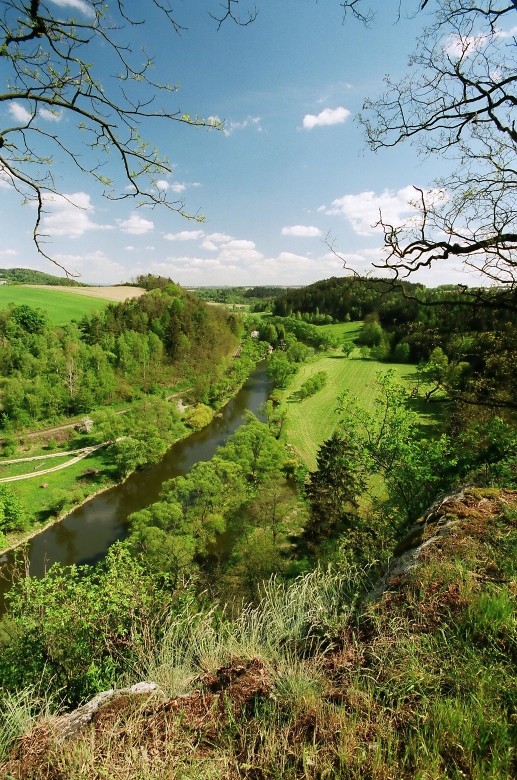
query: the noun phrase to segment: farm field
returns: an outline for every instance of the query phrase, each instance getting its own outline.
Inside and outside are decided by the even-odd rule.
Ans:
[[[73,319],[77,320],[103,310],[109,302],[123,300],[141,295],[145,291],[140,288],[124,287],[108,287],[104,288],[88,287],[66,288],[55,286],[0,285],[0,309],[5,308],[11,303],[18,305],[26,305],[44,310],[52,324],[61,325],[68,323]]]
[[[367,410],[373,409],[376,395],[375,388],[376,375],[380,372],[385,373],[393,368],[396,378],[410,386],[416,374],[416,366],[405,364],[392,364],[382,363],[372,360],[362,360],[354,356],[358,350],[349,358],[338,353],[324,356],[302,366],[286,391],[283,403],[287,413],[285,425],[286,442],[292,446],[296,453],[311,470],[316,469],[316,454],[322,443],[330,437],[336,425],[336,413],[337,397],[346,390],[359,399],[359,403]],[[299,402],[294,395],[310,376],[321,371],[327,372],[327,380],[325,386],[314,395]],[[426,416],[422,415],[423,422]]]

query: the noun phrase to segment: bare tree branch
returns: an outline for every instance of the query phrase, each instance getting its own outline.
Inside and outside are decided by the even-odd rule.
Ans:
[[[222,11],[222,16],[218,16],[214,14],[210,13],[211,18],[218,23],[217,27],[218,31],[224,23],[229,19],[230,19],[238,25],[241,26],[247,26],[255,21],[258,14],[258,10],[255,5],[253,9],[248,11],[246,18],[243,18],[236,13],[234,9],[239,3],[240,0],[225,0],[225,2],[221,3]]]
[[[146,6],[146,15],[139,18],[126,0],[115,0],[111,3],[95,0],[76,5],[75,16],[68,16],[66,7],[56,8],[46,0],[5,0],[0,8],[0,59],[7,74],[7,86],[0,96],[0,102],[15,118],[15,122],[0,129],[0,177],[36,206],[36,215],[33,237],[38,251],[50,260],[56,262],[43,248],[41,230],[47,199],[62,194],[52,168],[55,155],[65,155],[80,172],[90,176],[103,187],[103,196],[115,200],[134,198],[138,205],[163,206],[188,218],[201,221],[202,215],[188,212],[183,201],[169,198],[165,190],[155,187],[156,178],[172,171],[168,160],[142,138],[141,131],[149,121],[162,121],[221,130],[222,123],[181,112],[172,105],[177,89],[176,85],[159,82],[152,76],[153,58],[124,40],[127,33],[144,26],[150,12],[161,14],[174,32],[180,34],[186,29],[176,18],[169,0],[154,0]],[[233,6],[239,0],[227,0],[225,16],[218,20],[218,28],[228,19],[239,24],[251,23],[257,14],[252,11],[244,23],[237,16]],[[103,47],[104,61],[111,60],[113,70],[109,79],[97,76],[96,53],[99,44]],[[66,118],[78,131],[73,138],[49,129],[48,122]],[[108,154],[118,159],[122,183],[113,181],[103,173]]]
[[[517,1],[493,0],[434,0],[432,22],[424,32],[410,61],[411,75],[398,83],[386,78],[387,91],[379,100],[366,100],[361,118],[371,149],[396,146],[409,139],[426,155],[438,154],[455,165],[448,176],[436,182],[434,188],[426,191],[416,186],[415,215],[403,225],[392,225],[380,215],[378,226],[384,231],[385,259],[374,266],[390,271],[396,279],[407,278],[416,271],[453,258],[460,260],[466,269],[477,272],[481,285],[496,285],[502,292],[507,306],[514,310],[517,291],[517,116],[517,48],[511,32],[500,27],[507,14],[511,25],[516,20]],[[472,299],[480,303],[483,296],[476,293]]]

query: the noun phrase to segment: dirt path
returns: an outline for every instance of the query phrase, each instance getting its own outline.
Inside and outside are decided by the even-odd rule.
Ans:
[[[98,445],[88,447],[76,452],[80,452],[76,456],[62,464],[35,472],[3,478],[0,478],[0,483],[7,483],[40,476],[66,468],[78,462],[100,448],[107,446],[110,442],[105,442]],[[54,454],[49,456],[35,456],[32,458],[25,458],[19,459],[19,461],[44,459],[48,457],[55,457],[58,455]],[[61,455],[72,453],[60,453]],[[4,463],[8,463],[9,461],[4,461]],[[12,463],[18,461],[10,461]]]
[[[41,455],[26,457],[4,460],[0,461],[0,466],[5,465],[10,465],[23,462],[30,462],[40,460],[45,460],[50,458],[63,457],[67,455],[77,455],[84,452],[86,450],[91,450],[91,447],[83,447],[75,450],[67,451],[60,451]]]

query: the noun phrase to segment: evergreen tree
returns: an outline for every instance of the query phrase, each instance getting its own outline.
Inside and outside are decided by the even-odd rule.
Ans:
[[[308,546],[312,547],[354,525],[357,517],[357,498],[366,487],[360,451],[353,445],[343,433],[335,432],[330,439],[321,446],[317,458],[317,470],[310,474],[310,481],[306,487],[306,493],[310,506],[310,518],[304,530],[304,539]]]

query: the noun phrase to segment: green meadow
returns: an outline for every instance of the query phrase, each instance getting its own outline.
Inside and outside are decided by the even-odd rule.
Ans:
[[[44,310],[53,325],[63,325],[73,320],[78,320],[104,309],[110,301],[99,298],[63,291],[50,289],[35,288],[23,285],[0,285],[0,309],[6,308],[9,304],[22,305],[27,305],[33,308]]]
[[[411,388],[416,378],[416,366],[405,364],[390,364],[368,359],[364,360],[360,358],[359,349],[355,349],[347,359],[340,351],[318,355],[308,363],[302,365],[283,394],[282,405],[286,412],[285,431],[287,442],[301,459],[311,470],[315,469],[317,452],[322,443],[331,436],[336,426],[337,419],[336,410],[338,397],[345,391],[349,391],[350,395],[357,398],[360,404],[369,411],[374,408],[376,393],[376,378],[378,374],[393,370],[397,379]],[[327,378],[325,386],[313,395],[300,401],[297,394],[303,383],[310,377],[319,372],[326,372]],[[343,341],[356,339],[361,326],[357,323],[345,323],[340,325],[322,326],[327,330],[340,336]],[[431,414],[421,413],[422,422],[432,422]]]
[[[338,396],[347,389],[353,397],[358,397],[360,405],[369,410],[373,410],[376,394],[376,376],[394,368],[396,378],[410,386],[411,380],[415,378],[416,366],[380,363],[372,360],[364,360],[336,355],[323,357],[302,367],[288,389],[285,406],[287,410],[286,427],[285,426],[287,441],[312,471],[316,466],[316,455],[321,444],[331,436],[336,426],[337,419],[336,410]],[[327,372],[327,381],[325,386],[314,395],[299,402],[293,395],[298,391],[305,380],[319,371]]]

